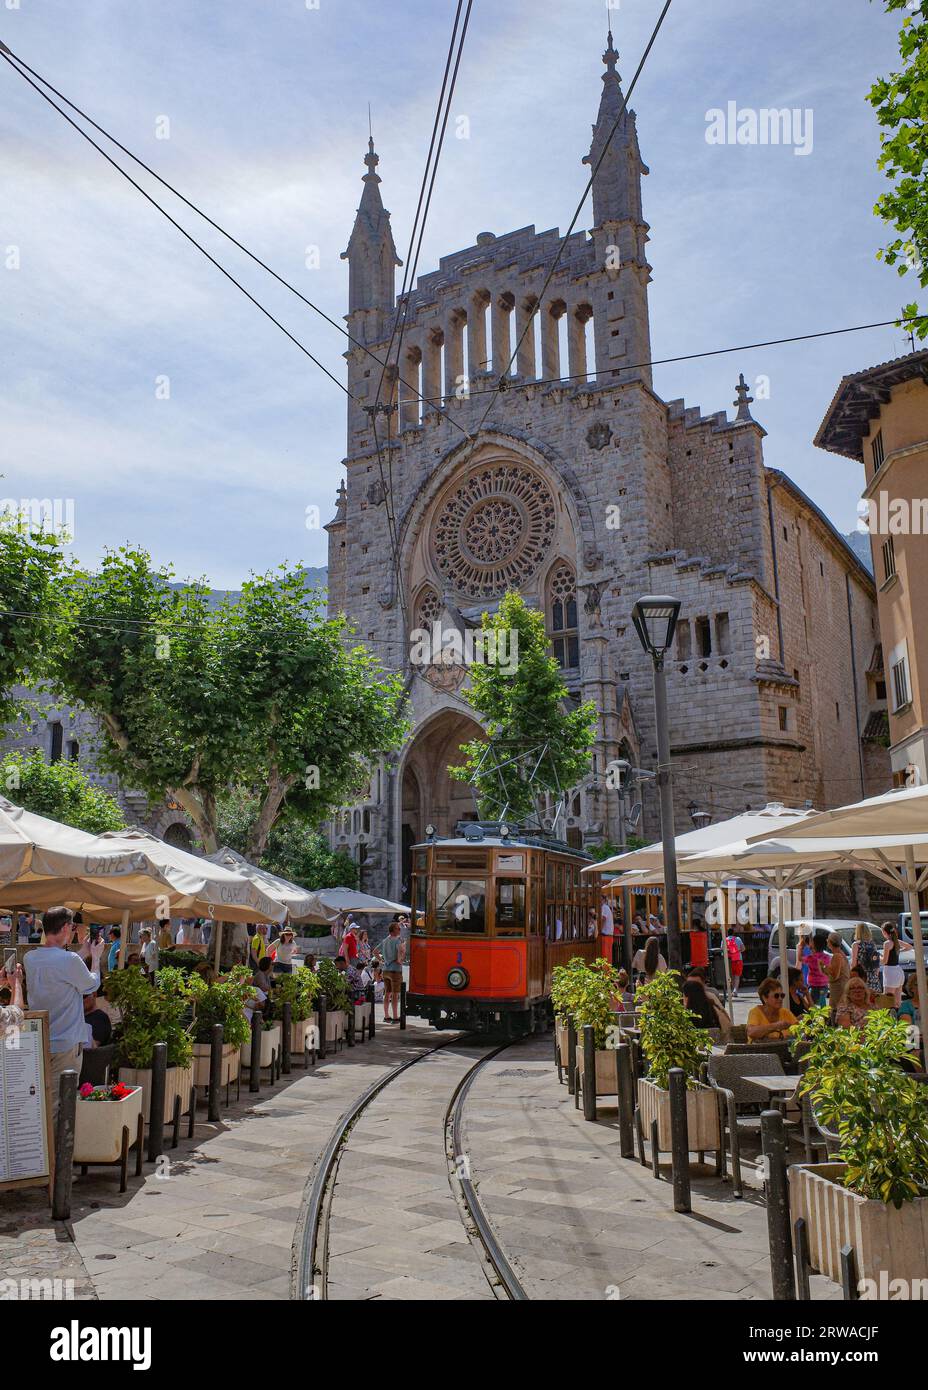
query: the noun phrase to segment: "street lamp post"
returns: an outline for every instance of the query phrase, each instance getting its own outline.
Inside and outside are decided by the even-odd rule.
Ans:
[[[671,969],[682,970],[682,946],[680,934],[673,800],[666,680],[664,661],[666,651],[671,647],[681,604],[679,600],[666,596],[645,596],[636,603],[632,612],[632,619],[642,645],[652,659],[658,755],[657,785],[659,790],[664,882],[664,901],[667,935],[668,963]]]

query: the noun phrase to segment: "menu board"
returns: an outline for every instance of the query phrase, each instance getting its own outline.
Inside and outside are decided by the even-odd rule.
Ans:
[[[47,1014],[26,1014],[23,1024],[0,1041],[0,1187],[48,1183],[51,1178],[51,1111],[49,1089],[50,1076]]]

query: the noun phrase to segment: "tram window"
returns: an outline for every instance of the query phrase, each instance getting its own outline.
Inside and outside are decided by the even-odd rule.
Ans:
[[[482,873],[486,871],[487,858],[485,851],[451,850],[443,850],[436,853],[436,865],[443,868],[462,869],[471,871],[476,870]]]
[[[500,872],[524,872],[525,864],[524,859],[524,855],[520,853],[509,853],[499,852],[497,856],[496,869]]]
[[[436,884],[435,930],[442,933],[461,934],[484,934],[486,930],[486,884],[484,880],[439,878]]]
[[[546,896],[549,902],[553,899],[555,888],[555,879],[554,864],[548,861],[546,868]]]
[[[425,872],[427,869],[428,851],[419,851],[416,855],[416,869],[420,872]]]
[[[414,878],[413,903],[414,911],[412,926],[412,930],[418,934],[424,933],[426,929],[425,915],[427,911],[427,897],[428,881],[425,874],[416,874]]]
[[[497,881],[496,892],[496,936],[523,935],[525,922],[525,884],[523,880],[503,880]]]

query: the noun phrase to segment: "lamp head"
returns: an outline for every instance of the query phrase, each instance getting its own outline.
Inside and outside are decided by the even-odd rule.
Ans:
[[[671,647],[682,601],[669,596],[649,595],[638,599],[632,611],[632,620],[644,650],[654,658],[660,658]]]

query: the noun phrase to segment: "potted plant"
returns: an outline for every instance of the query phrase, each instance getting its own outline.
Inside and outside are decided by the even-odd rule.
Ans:
[[[275,985],[272,1018],[282,1018],[282,1005],[288,1001],[291,1006],[291,1053],[303,1054],[314,1029],[318,1028],[318,1016],[314,1010],[315,1000],[321,989],[317,974],[305,967],[299,967],[289,974],[275,976]]]
[[[74,1147],[74,1162],[86,1164],[106,1164],[118,1162],[122,1157],[124,1143],[127,1148],[140,1137],[139,1121],[142,1115],[143,1092],[141,1086],[118,1083],[110,1086],[96,1086],[86,1083],[79,1088],[75,1122]],[[123,1130],[128,1132],[128,1142],[124,1137]]]
[[[869,1012],[861,1029],[831,1026],[825,1006],[803,1016],[793,1036],[795,1042],[803,1043],[806,1068],[800,1085],[822,1123],[839,1136],[838,1150],[831,1162],[789,1167],[791,1220],[806,1219],[812,1265],[838,1283],[842,1281],[841,1248],[849,1245],[853,1248],[858,1279],[873,1281],[872,1288],[885,1289],[895,1280],[910,1281],[926,1277],[925,1232],[928,1228],[928,1118],[923,1087],[902,1068],[909,1041],[906,1023],[882,1009]]]
[[[552,973],[551,999],[555,1014],[562,1065],[567,1065],[567,1026],[570,1021],[578,1032],[578,1059],[582,1045],[582,1028],[587,1025],[593,1026],[596,1046],[596,1094],[615,1094],[617,1077],[615,1051],[616,1023],[615,998],[619,990],[617,970],[602,957],[589,961],[576,956],[563,966],[555,967]]]
[[[122,1019],[115,1032],[120,1081],[129,1086],[141,1086],[143,1093],[143,1113],[146,1123],[150,1121],[151,1062],[154,1043],[167,1043],[167,1069],[164,1118],[167,1123],[173,1118],[176,1097],[181,1097],[181,1114],[189,1110],[193,1081],[191,1028],[194,1002],[205,990],[205,983],[197,976],[186,977],[176,967],[160,970],[152,984],[137,966],[108,975],[106,987],[107,999],[121,1011]]]
[[[343,972],[338,969],[333,960],[325,958],[318,961],[316,973],[319,984],[319,992],[325,994],[327,1001],[327,1014],[326,1043],[334,1043],[342,1039],[345,1035],[349,1010],[351,1005],[347,981]]]
[[[638,1102],[645,1133],[650,1134],[652,1122],[657,1121],[657,1140],[659,1151],[671,1149],[669,1074],[675,1067],[683,1070],[687,1084],[686,1106],[689,1148],[696,1151],[717,1150],[721,1144],[716,1092],[698,1082],[700,1064],[712,1052],[708,1031],[699,1028],[684,999],[679,972],[666,970],[636,991],[636,1007],[639,1017],[641,1051],[648,1063],[648,1075],[638,1080]]]
[[[209,1086],[212,1030],[217,1022],[223,1026],[222,1063],[220,1085],[225,1086],[239,1076],[240,1048],[250,1040],[250,1026],[245,1013],[245,1003],[253,992],[251,972],[245,966],[235,966],[226,979],[211,981],[197,1001],[193,1037],[193,1053],[195,1084],[199,1086]]]

